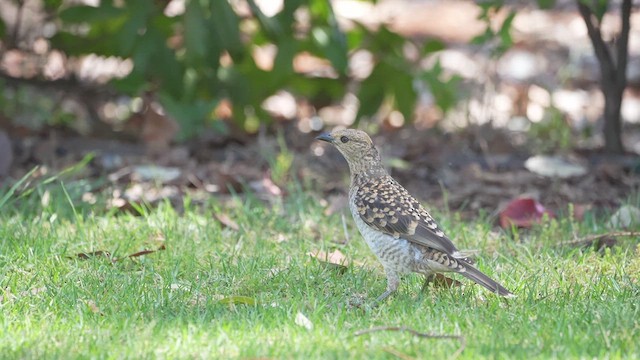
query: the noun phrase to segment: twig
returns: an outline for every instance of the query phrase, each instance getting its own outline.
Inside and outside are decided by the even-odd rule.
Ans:
[[[616,81],[621,90],[624,90],[627,81],[626,72],[628,57],[628,47],[630,27],[630,16],[632,4],[632,0],[624,0],[621,6],[621,17],[622,25],[619,38],[616,43],[617,49],[617,74]]]
[[[591,40],[595,52],[600,64],[602,79],[614,79],[616,71],[614,62],[608,49],[604,41],[598,24],[593,23],[597,23],[597,19],[594,19],[595,16],[590,8],[579,0],[577,0],[578,9],[587,27],[588,35]]]
[[[384,347],[382,350],[395,356],[403,360],[414,360],[416,359],[395,349],[394,348]]]
[[[419,332],[413,329],[403,326],[380,326],[367,329],[359,330],[354,333],[355,336],[359,336],[370,333],[377,332],[385,331],[408,332],[416,337],[432,339],[454,339],[459,341],[460,347],[452,354],[451,359],[457,358],[464,350],[466,346],[466,339],[461,335],[452,335],[432,334]],[[392,354],[402,358],[402,356],[398,356],[396,353],[385,348],[385,351],[392,353]]]
[[[585,237],[570,241],[566,242],[562,242],[557,246],[567,246],[578,247],[580,246],[585,247],[590,246],[594,243],[608,237],[612,238],[621,237],[640,236],[640,231],[622,231],[618,232],[613,232],[601,234],[590,235]],[[598,247],[602,246],[600,243]]]

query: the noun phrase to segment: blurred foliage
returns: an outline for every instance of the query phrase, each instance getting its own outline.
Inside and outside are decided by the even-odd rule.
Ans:
[[[527,135],[532,143],[532,147],[535,149],[536,153],[552,153],[558,150],[570,150],[573,143],[573,136],[572,131],[561,111],[551,106],[546,112],[545,118],[539,122],[532,122]]]
[[[45,10],[59,23],[59,29],[50,39],[52,48],[62,51],[70,57],[92,54],[132,59],[133,69],[128,76],[111,82],[120,93],[135,96],[153,93],[169,113],[180,122],[183,138],[194,134],[204,125],[218,121],[215,110],[222,100],[228,100],[232,104],[233,118],[246,129],[271,119],[262,106],[264,100],[281,90],[287,90],[295,96],[308,98],[312,104],[324,105],[341,100],[354,79],[349,70],[350,55],[359,50],[369,51],[374,59],[373,72],[357,86],[356,94],[360,102],[357,118],[374,116],[384,102],[392,103],[408,120],[412,119],[420,88],[430,88],[439,107],[445,111],[456,103],[457,78],[446,78],[438,63],[433,69],[422,69],[418,59],[408,60],[405,51],[406,46],[420,46],[420,58],[444,48],[444,44],[433,40],[417,45],[382,25],[374,30],[356,22],[346,30],[339,26],[331,2],[324,0],[284,0],[282,9],[272,16],[267,16],[254,1],[186,0],[184,11],[172,17],[165,12],[168,2],[149,0],[125,1],[100,1],[97,6],[79,5],[60,0],[44,1]],[[300,54],[308,54],[327,62],[331,69],[330,74],[302,73],[294,70],[294,58]],[[277,48],[272,67],[259,66],[255,56],[256,50],[265,47]],[[3,24],[0,20],[0,35],[9,36]]]
[[[605,143],[604,147],[605,151],[613,153],[623,153],[624,149],[621,136],[622,120],[620,111],[623,91],[626,86],[626,70],[628,54],[629,22],[632,5],[632,0],[623,0],[621,6],[621,19],[622,27],[613,46],[606,45],[600,30],[601,23],[612,1],[606,0],[574,0],[586,24],[589,37],[600,66],[601,88],[605,96],[604,124],[603,131]],[[472,40],[477,44],[493,44],[493,55],[499,57],[514,45],[510,34],[511,26],[517,11],[511,9],[507,11],[507,16],[497,30],[492,27],[494,20],[494,15],[504,9],[505,0],[486,0],[478,4],[482,9],[479,19],[486,23],[486,31]],[[544,10],[555,6],[555,0],[536,0],[537,5]]]
[[[479,3],[481,10],[478,19],[485,23],[485,31],[472,39],[471,43],[478,45],[490,43],[494,46],[492,53],[495,57],[499,57],[512,47],[513,41],[511,34],[511,26],[516,14],[516,10],[507,10],[507,15],[500,25],[495,30],[493,25],[494,19],[494,15],[504,9],[504,0],[490,0]]]

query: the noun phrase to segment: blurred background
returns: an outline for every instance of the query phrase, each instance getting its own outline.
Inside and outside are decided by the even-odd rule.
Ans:
[[[613,209],[639,193],[640,171],[640,13],[631,0],[454,1],[450,0],[206,0],[138,1],[0,0],[0,182],[9,187],[22,180],[21,186],[65,177],[71,199],[90,206],[124,210],[169,199],[177,207],[184,202],[249,192],[267,201],[276,201],[297,190],[317,192],[329,214],[344,207],[349,170],[337,151],[313,140],[319,132],[337,127],[358,127],[371,134],[393,176],[424,201],[471,216],[496,213],[518,200],[522,211],[540,213],[573,211],[576,217],[591,209]]]

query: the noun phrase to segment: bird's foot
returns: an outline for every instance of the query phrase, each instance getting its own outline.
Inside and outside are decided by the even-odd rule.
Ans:
[[[433,283],[435,279],[435,273],[431,273],[431,274],[425,276],[425,280],[420,292],[422,293],[426,292],[427,288],[428,288],[429,284]]]

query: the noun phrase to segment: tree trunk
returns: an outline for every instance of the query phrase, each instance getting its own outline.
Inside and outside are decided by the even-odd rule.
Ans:
[[[623,91],[619,91],[614,84],[605,84],[603,81],[602,90],[605,96],[604,121],[603,133],[605,142],[604,150],[608,153],[620,154],[624,153],[624,149],[621,136],[622,132],[621,104],[623,95]]]
[[[621,18],[622,26],[620,34],[616,42],[616,53],[612,55],[609,48],[603,40],[599,25],[599,21],[591,9],[581,0],[576,0],[579,11],[587,27],[589,37],[591,41],[600,66],[601,76],[600,85],[605,98],[604,121],[603,133],[605,141],[605,152],[620,154],[624,152],[622,140],[622,129],[621,106],[624,90],[627,84],[626,73],[628,50],[628,42],[630,27],[631,0],[623,0],[621,8]]]

